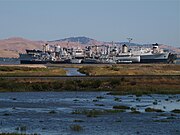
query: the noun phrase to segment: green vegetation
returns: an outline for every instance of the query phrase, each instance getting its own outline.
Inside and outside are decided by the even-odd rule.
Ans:
[[[3,116],[10,116],[12,114],[8,113],[4,113]]]
[[[170,112],[176,113],[180,113],[180,109],[175,109]]]
[[[98,96],[95,98],[100,99],[104,99],[104,97],[102,96]]]
[[[97,117],[101,115],[105,115],[108,114],[117,113],[124,112],[124,110],[120,109],[122,110],[115,110],[111,109],[107,110],[100,110],[95,109],[91,110],[76,110],[71,113],[73,114],[77,114],[86,115],[88,117]]]
[[[121,120],[117,120],[114,122],[123,122]]]
[[[95,104],[95,106],[106,106],[103,104]]]
[[[44,77],[53,76],[61,76],[66,74],[66,71],[61,67],[51,67],[47,68],[43,67],[22,67],[14,66],[16,67],[8,66],[0,66],[0,92],[16,92],[39,91],[109,91],[109,94],[116,95],[134,94],[138,96],[146,94],[180,94],[180,76],[161,76],[160,73],[158,78],[151,78],[151,76],[131,77],[126,76],[122,77],[98,78],[94,77],[84,78],[70,78],[72,77],[62,79],[50,78],[37,78],[40,76]],[[121,75],[121,72],[124,73],[127,71],[131,72],[131,70],[137,70],[138,74],[144,70],[144,74],[145,73],[149,74],[158,70],[158,72],[163,74],[167,71],[168,75],[172,70],[172,74],[178,73],[179,75],[180,65],[162,65],[164,64],[158,65],[140,65],[129,64],[125,65],[110,65],[90,66],[79,66],[81,72],[85,72],[90,75],[96,75],[94,76],[103,75]],[[30,77],[28,78],[2,78],[10,76],[19,76]],[[97,101],[103,98],[101,96],[93,101]],[[108,68],[107,72],[103,71]],[[33,76],[37,76],[34,79]],[[116,98],[115,101],[119,101]]]
[[[124,109],[122,110],[130,109],[130,107],[122,105],[117,105],[119,106],[113,106],[113,109]]]
[[[161,120],[155,120],[152,122],[171,122],[169,120],[163,119]]]
[[[23,125],[21,126],[16,128],[15,130],[23,132],[26,132],[27,128],[27,127]]]
[[[118,113],[125,112],[125,110],[119,109],[114,109],[116,110],[110,109],[109,110],[105,110],[105,115],[106,113],[109,114],[114,113]]]
[[[0,135],[40,135],[36,133],[33,134],[29,134],[19,133],[0,133]]]
[[[83,130],[83,127],[79,125],[71,125],[70,128],[72,131],[79,132]]]
[[[170,120],[175,119],[176,119],[176,117],[170,116],[172,117],[167,117],[167,119],[172,119]]]
[[[57,112],[53,110],[48,112],[50,114],[56,114]]]
[[[71,113],[73,114],[82,114],[87,116],[88,117],[98,117],[96,116],[101,115],[105,112],[102,110],[76,110]]]
[[[145,112],[164,112],[164,111],[160,109],[150,108],[149,107],[145,109]]]
[[[72,122],[85,122],[82,120],[75,120]]]
[[[133,107],[129,108],[131,109],[131,113],[134,114],[140,114],[142,112],[135,110],[137,109]]]
[[[131,111],[132,114],[140,114],[141,112],[136,110],[135,111]]]
[[[139,78],[114,78],[113,81],[115,80],[120,83],[112,84],[112,80],[111,78],[103,79],[92,78],[84,79],[74,79],[70,78],[62,79],[57,79],[49,78],[51,79],[31,78],[16,78],[12,79],[4,78],[0,78],[0,92],[18,92],[39,91],[58,91],[56,92],[63,91],[109,91],[109,94],[116,95],[122,95],[133,94],[137,95],[152,94],[180,94],[180,77],[162,77],[164,76],[157,78],[154,79],[145,77]],[[97,101],[102,99],[104,97],[98,97],[93,101]],[[136,82],[136,85],[132,85],[131,83],[132,81]],[[119,99],[115,99],[116,101]]]
[[[114,101],[121,102],[121,99],[116,97],[115,96]]]

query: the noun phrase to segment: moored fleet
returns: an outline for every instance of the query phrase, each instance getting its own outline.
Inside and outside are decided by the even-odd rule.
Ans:
[[[43,49],[41,50],[26,50],[26,54],[19,54],[20,63],[23,64],[49,64],[47,63],[56,64],[67,63],[75,64],[79,64],[83,63],[88,64],[110,64],[131,63],[174,63],[176,56],[175,54],[172,54],[159,48],[159,46],[156,42],[156,44],[153,44],[151,48],[143,48],[139,47],[133,48],[129,48],[126,44],[115,46],[117,45],[91,45],[84,47],[62,47],[58,45],[51,45],[47,44],[43,45]]]

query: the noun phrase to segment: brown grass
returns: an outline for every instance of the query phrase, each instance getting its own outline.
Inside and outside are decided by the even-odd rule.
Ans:
[[[62,68],[46,68],[46,66],[40,65],[29,65],[23,66],[25,65],[20,66],[16,65],[17,66],[13,66],[9,65],[11,66],[0,66],[0,75],[1,77],[6,76],[59,76],[66,75],[66,71]]]
[[[102,75],[180,75],[180,65],[166,64],[125,64],[119,65],[115,64],[117,65],[113,65],[97,66],[84,66],[79,70],[83,73],[87,73],[86,74],[95,76]]]

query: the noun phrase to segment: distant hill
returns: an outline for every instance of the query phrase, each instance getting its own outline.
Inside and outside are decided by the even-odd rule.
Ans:
[[[57,40],[49,41],[47,41],[51,43],[52,42],[60,42],[58,43],[63,42],[70,42],[77,43],[83,45],[88,45],[97,44],[98,45],[103,43],[105,42],[101,42],[91,38],[83,36],[78,36],[80,37],[71,37]]]
[[[59,41],[62,42],[60,41],[74,42],[78,42],[82,44],[88,44],[94,41],[95,40],[87,37],[81,36],[83,37],[71,37],[57,40],[51,41],[52,42],[57,41],[55,42]]]
[[[18,37],[16,37],[0,40],[0,57],[18,57],[19,55],[19,53],[25,53],[25,50],[28,49],[42,49],[42,45],[46,43],[48,43],[51,45],[59,45],[62,47],[83,47],[87,45],[112,45],[112,42],[108,42],[100,41],[90,38],[82,36],[78,37],[73,37],[61,39],[50,41],[34,41]],[[148,44],[140,45],[142,44],[135,43],[121,42],[115,42],[113,43],[119,45],[126,44],[134,47],[139,46],[146,47],[150,47],[153,45]],[[162,45],[160,43],[160,48],[167,49],[165,50],[170,50],[171,52],[180,54],[180,48],[172,47],[174,46]]]
[[[0,57],[18,57],[19,55],[19,53],[24,53],[26,49],[42,49],[42,46],[41,45],[45,43],[42,41],[33,41],[18,37],[14,37],[12,38],[11,38],[0,40]]]

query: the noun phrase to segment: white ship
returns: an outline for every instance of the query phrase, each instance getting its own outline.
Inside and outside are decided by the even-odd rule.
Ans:
[[[73,49],[72,56],[72,60],[71,58],[70,63],[74,64],[78,64],[82,63],[82,61],[85,57],[84,50],[80,48],[75,48],[77,49]]]
[[[143,63],[168,63],[168,61],[170,53],[168,52],[164,52],[164,50],[160,49],[157,43],[155,44],[153,44],[153,48],[151,49],[149,49],[145,48],[147,49],[142,49],[142,48],[138,51],[132,51],[132,54],[135,56],[140,56],[140,62]]]

